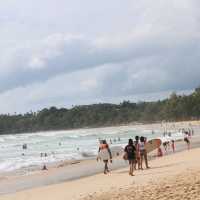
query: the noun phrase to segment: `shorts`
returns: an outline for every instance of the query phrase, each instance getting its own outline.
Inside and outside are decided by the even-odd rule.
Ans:
[[[144,149],[145,150],[140,150],[140,155],[143,156],[146,154],[146,150]]]
[[[188,138],[184,138],[184,141],[187,143],[189,143],[189,139]]]
[[[128,159],[129,163],[130,164],[131,164],[135,163],[135,159]]]

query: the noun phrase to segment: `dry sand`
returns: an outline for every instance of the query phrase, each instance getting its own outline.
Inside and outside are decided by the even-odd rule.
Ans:
[[[0,196],[0,200],[45,200],[43,199],[52,200],[92,200],[90,199],[102,200],[117,199],[115,200],[136,199],[166,199],[179,200],[185,199],[200,200],[200,148],[177,153],[153,160],[150,163],[151,169],[142,171],[136,171],[134,177],[128,176],[128,168],[126,168],[114,171],[108,175],[100,174],[85,178],[69,182],[36,188],[19,192],[18,193]]]

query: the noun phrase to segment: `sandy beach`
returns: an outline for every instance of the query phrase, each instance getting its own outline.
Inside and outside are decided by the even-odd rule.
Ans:
[[[134,177],[130,177],[128,174],[128,167],[113,171],[108,175],[99,174],[68,182],[46,186],[39,187],[10,194],[0,196],[0,200],[39,200],[45,199],[52,200],[56,199],[63,200],[69,199],[80,200],[88,200],[95,199],[99,200],[114,199],[118,200],[129,199],[177,199],[191,199],[196,200],[200,199],[200,156],[199,158],[200,148],[194,148],[196,149],[187,150],[155,159],[150,162],[151,170],[136,171]],[[45,179],[45,173],[40,175]]]

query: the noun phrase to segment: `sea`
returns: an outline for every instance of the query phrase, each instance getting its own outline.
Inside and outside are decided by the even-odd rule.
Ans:
[[[111,127],[101,128],[84,129],[72,130],[54,131],[31,133],[3,135],[0,136],[0,173],[13,171],[23,169],[34,169],[39,168],[45,164],[47,165],[64,161],[68,161],[90,159],[95,158],[97,154],[99,144],[99,140],[106,139],[110,146],[125,146],[129,138],[133,138],[133,140],[136,135],[140,136],[144,136],[148,139],[159,138],[163,138],[163,132],[160,130],[151,130],[151,128],[148,129],[141,126],[128,126]],[[182,137],[182,134],[174,133],[173,136],[177,139]],[[27,148],[23,149],[23,144],[26,144]]]

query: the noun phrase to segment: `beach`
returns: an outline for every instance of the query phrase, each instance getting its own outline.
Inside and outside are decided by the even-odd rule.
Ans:
[[[192,126],[195,131],[195,135],[191,138],[191,149],[188,151],[184,140],[176,141],[176,153],[173,153],[170,148],[166,153],[163,148],[164,156],[160,158],[156,157],[157,151],[152,152],[149,156],[151,169],[140,171],[136,170],[134,178],[128,175],[128,163],[124,161],[121,157],[114,159],[113,163],[109,165],[111,172],[107,175],[103,175],[103,166],[102,162],[98,162],[94,159],[67,161],[68,160],[53,165],[49,165],[47,170],[43,171],[39,169],[35,170],[30,169],[28,173],[12,171],[12,172],[2,173],[0,177],[0,200],[17,200],[52,199],[73,199],[77,200],[82,199],[86,200],[95,199],[127,199],[127,194],[130,199],[139,199],[142,197],[156,199],[164,199],[170,196],[174,195],[174,199],[178,199],[182,198],[187,199],[193,194],[193,199],[199,199],[195,195],[199,192],[198,189],[199,184],[198,175],[200,168],[200,160],[199,156],[200,150],[199,122],[193,122]],[[147,130],[163,128],[158,124],[152,124],[150,125],[139,125],[140,129]],[[183,195],[181,196],[187,195],[184,197],[176,197],[176,191],[185,188],[192,188],[192,194],[185,192],[177,192]],[[176,123],[177,128],[187,127],[190,122],[184,123]],[[175,188],[175,190],[169,194],[165,188],[171,188],[170,191]],[[163,191],[158,193],[157,191]]]
[[[111,199],[115,200],[132,199],[177,199],[192,199],[196,200],[200,199],[200,156],[199,158],[200,148],[196,148],[184,151],[154,159],[150,163],[151,169],[141,171],[135,171],[135,177],[128,176],[128,167],[112,171],[109,175],[98,174],[83,178],[62,183],[45,186],[41,186],[11,194],[3,195],[0,196],[0,200],[40,200],[45,199],[52,200],[56,199],[63,200],[69,199],[80,200],[90,200],[94,199],[101,200]],[[50,172],[42,172],[40,175],[44,180]],[[38,174],[34,175],[38,177]]]

